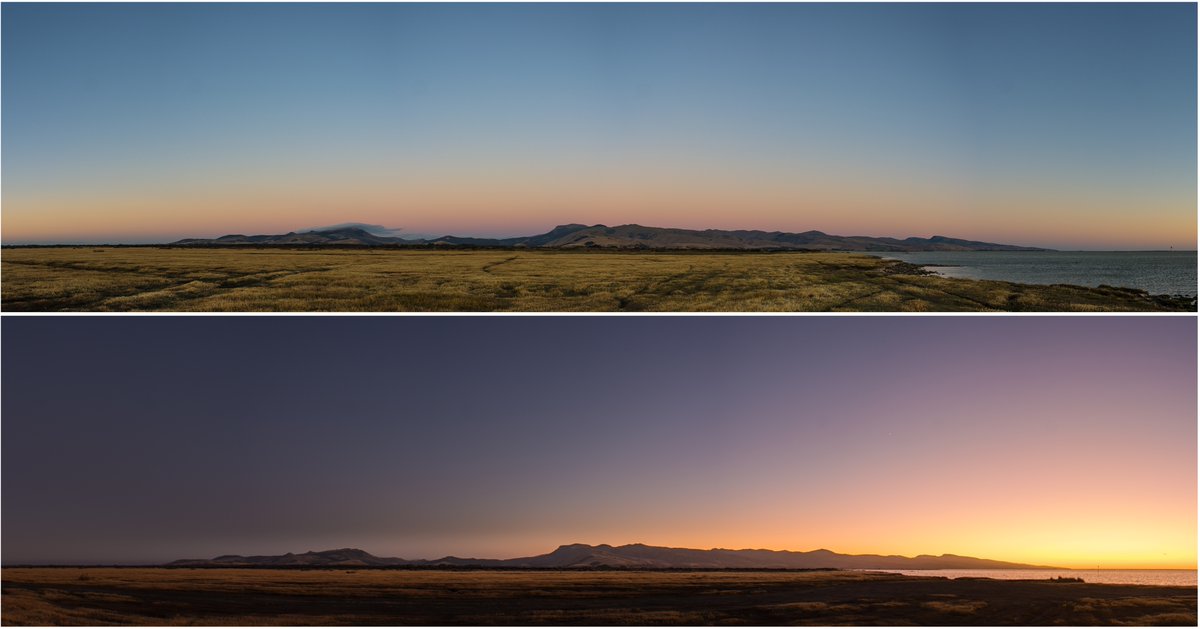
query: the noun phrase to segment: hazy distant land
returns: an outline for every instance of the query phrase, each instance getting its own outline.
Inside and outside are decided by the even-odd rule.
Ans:
[[[1040,567],[954,555],[848,555],[827,550],[793,551],[666,548],[633,543],[624,546],[569,544],[545,554],[511,559],[444,558],[432,560],[381,557],[353,548],[279,555],[223,555],[211,559],[175,561],[163,567],[8,567],[3,572],[4,624],[140,624],[537,625],[674,624],[831,625],[835,624],[1002,625],[1091,624],[1195,625],[1196,588],[1174,586],[1086,584],[1071,571],[1041,581],[901,575],[877,570],[945,568],[1010,570]]]
[[[1195,626],[1197,589],[1187,587],[1104,585],[1065,580],[1015,581],[914,577],[874,572],[840,571],[796,571],[485,570],[331,568],[294,570],[235,568],[4,568],[3,573],[3,621],[5,625],[189,624],[212,625],[690,625],[740,624],[761,625],[1092,625],[1111,624]]]
[[[856,253],[766,249],[710,250],[579,247],[555,248],[466,248],[446,245],[372,246],[243,244],[226,246],[6,248],[0,258],[3,268],[2,307],[9,311],[758,311],[1194,311],[1196,299],[1152,295],[1137,289],[1026,284],[940,277],[915,265]]]
[[[449,235],[430,238],[406,238],[385,234],[358,222],[277,235],[228,235],[213,239],[184,239],[170,244],[199,246],[226,245],[459,245],[495,247],[548,248],[717,249],[775,249],[913,252],[918,251],[1040,251],[1044,249],[960,239],[943,236],[897,238],[833,235],[813,230],[798,233],[754,230],[699,230],[653,227],[634,224],[616,226],[571,224],[560,225],[543,234],[509,238],[464,237]]]
[[[631,544],[619,546],[577,544],[562,545],[552,552],[535,556],[506,559],[464,558],[450,556],[432,560],[378,557],[360,549],[350,548],[269,556],[224,555],[210,559],[188,559],[171,562],[172,567],[386,567],[391,566],[521,568],[599,568],[666,569],[1002,569],[1045,568],[1049,567],[946,554],[909,557],[894,555],[849,555],[822,549],[811,551],[797,551],[754,549],[690,549]]]

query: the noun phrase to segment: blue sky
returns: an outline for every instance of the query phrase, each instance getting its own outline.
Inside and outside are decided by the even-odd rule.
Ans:
[[[1084,248],[1194,247],[1196,203],[1196,6],[1188,4],[937,4],[666,5],[184,4],[6,4],[3,8],[4,241],[149,240],[360,221],[431,233],[530,234],[564,222],[771,229],[896,236],[943,234],[1024,244]]]

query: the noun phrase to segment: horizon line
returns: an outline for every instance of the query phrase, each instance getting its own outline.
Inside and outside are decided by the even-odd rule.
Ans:
[[[1065,570],[1077,571],[1098,570],[1165,570],[1198,571],[1200,564],[1181,567],[1141,566],[1104,567],[1104,563],[1082,566],[1055,566],[1028,564],[1021,561],[998,559],[946,552],[938,554],[922,553],[910,555],[880,552],[844,553],[821,547],[808,550],[801,550],[754,547],[737,548],[718,546],[707,548],[648,544],[641,542],[619,544],[574,542],[560,545],[540,555],[519,555],[503,558],[469,557],[447,554],[436,559],[392,557],[380,555],[352,546],[314,550],[310,549],[300,553],[290,551],[279,554],[250,554],[226,553],[205,559],[182,558],[160,562],[37,563],[33,562],[0,562],[0,568],[23,567],[164,567],[176,561],[208,561],[217,557],[233,556],[240,557],[274,557],[346,551],[359,551],[380,559],[399,559],[403,561],[438,561],[448,559],[490,561],[510,561],[549,554],[561,549],[573,546],[585,546],[591,548],[620,548],[636,546],[673,550],[746,552],[750,551],[807,554],[821,551],[851,557],[870,557],[910,559],[956,557],[1022,565],[1029,567],[912,569],[904,568],[878,569],[883,570]],[[812,570],[789,568],[685,568],[689,570]],[[679,570],[684,568],[667,568],[600,566],[600,569],[655,570]],[[467,566],[442,566],[447,569],[479,568],[488,569],[514,569],[509,567]],[[271,566],[280,569],[318,569],[323,566]],[[363,566],[364,569],[376,568],[387,569],[406,568],[402,566]],[[542,567],[526,569],[565,570],[573,567]],[[438,566],[408,566],[407,567],[429,569]],[[835,568],[839,570],[855,570],[858,568]]]
[[[581,223],[577,222],[559,223],[545,231],[530,234],[516,233],[509,235],[476,235],[465,232],[444,231],[439,237],[421,232],[403,233],[404,228],[389,228],[367,223],[348,221],[323,227],[292,229],[285,232],[271,232],[251,230],[228,231],[218,236],[161,236],[165,239],[176,238],[175,241],[119,236],[111,240],[81,238],[77,240],[55,240],[35,238],[0,241],[1,247],[134,246],[155,246],[172,245],[181,240],[212,240],[229,236],[274,236],[347,230],[360,230],[375,236],[383,236],[408,240],[436,240],[442,238],[470,238],[498,240],[538,236],[563,227],[576,226],[583,228],[603,227],[607,228],[638,227],[650,229],[702,232],[729,232],[738,231],[791,234],[816,233],[831,237],[848,238],[889,239],[900,241],[915,239],[926,240],[940,237],[992,244],[1037,248],[1058,252],[1196,252],[1200,246],[1133,248],[1129,245],[1097,246],[1099,248],[1080,248],[1076,245],[1033,245],[1004,243],[990,237],[986,240],[978,240],[981,236],[962,237],[933,233],[928,236],[902,236],[853,234],[845,235],[819,229],[809,229],[794,231],[777,228],[706,228],[648,225],[634,222],[611,225],[604,223]]]

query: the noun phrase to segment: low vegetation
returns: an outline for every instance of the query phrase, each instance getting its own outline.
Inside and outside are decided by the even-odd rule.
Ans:
[[[607,625],[611,624],[892,625],[1076,625],[1115,624],[1196,625],[1196,588],[920,577],[858,572],[524,571],[467,570],[325,569],[308,570],[160,568],[7,568],[3,570],[1,619],[5,625],[195,624],[208,625]]]
[[[913,265],[852,253],[765,252],[676,252],[337,248],[303,249],[269,248],[58,247],[4,249],[2,256],[2,306],[7,311],[793,311],[1118,311],[1195,310],[1194,300],[1153,297],[1141,291],[1108,287],[1038,286],[995,281],[952,279],[928,274]]]

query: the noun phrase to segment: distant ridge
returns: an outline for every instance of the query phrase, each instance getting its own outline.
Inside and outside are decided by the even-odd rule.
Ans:
[[[626,225],[616,226],[571,224],[558,226],[546,233],[532,236],[501,239],[451,236],[407,239],[373,232],[353,224],[347,226],[315,231],[291,232],[279,235],[228,235],[213,239],[183,239],[170,244],[195,246],[218,245],[354,245],[367,246],[438,245],[544,248],[691,249],[799,250],[835,250],[892,252],[933,251],[1045,251],[1045,249],[975,241],[939,236],[900,239],[859,236],[837,236],[815,231],[797,233],[750,230],[694,230]]]
[[[449,557],[434,560],[382,558],[358,549],[342,549],[270,556],[223,555],[212,559],[188,559],[176,561],[166,565],[181,567],[230,567],[417,566],[537,568],[727,569],[1017,569],[1054,568],[946,554],[909,557],[894,555],[848,555],[822,549],[807,552],[748,549],[737,550],[721,549],[706,550],[662,547],[634,544],[620,546],[569,544],[543,555],[510,559],[485,559]]]

